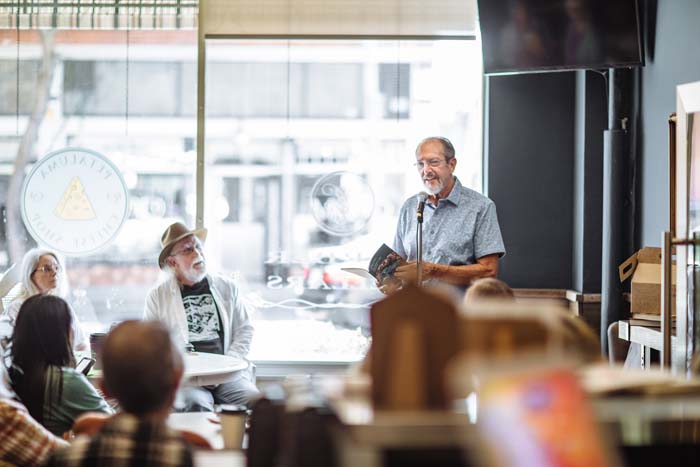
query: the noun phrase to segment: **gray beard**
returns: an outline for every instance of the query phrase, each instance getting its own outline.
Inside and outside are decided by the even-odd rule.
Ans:
[[[193,273],[193,278],[194,282],[199,282],[204,279],[204,278],[206,275],[206,270],[205,270],[200,273]]]
[[[438,185],[434,188],[432,188],[425,180],[424,182],[424,186],[428,192],[432,195],[436,195],[438,194],[444,189],[445,185],[443,182],[438,179]]]
[[[202,272],[198,272],[193,270],[188,271],[186,274],[183,274],[183,278],[191,282],[196,283],[200,282],[206,275],[206,267]]]

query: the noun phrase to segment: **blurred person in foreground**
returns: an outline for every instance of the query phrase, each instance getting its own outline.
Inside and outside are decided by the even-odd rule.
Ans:
[[[32,248],[24,254],[21,266],[21,291],[17,298],[13,300],[3,314],[2,319],[6,325],[2,329],[7,329],[10,334],[15,324],[20,309],[23,303],[30,297],[40,294],[54,295],[65,299],[67,292],[67,280],[65,274],[65,269],[59,256],[56,252],[42,248]],[[89,350],[89,339],[71,308],[73,334],[74,338],[73,345],[74,350],[79,351]]]
[[[12,346],[10,352],[12,365],[9,371],[13,389],[35,419],[57,436],[69,431],[75,419],[83,413],[93,411],[112,413],[111,408],[82,373],[75,369],[75,359],[72,348],[73,335],[72,314],[66,302],[61,298],[50,295],[36,295],[27,299],[20,308],[12,337]]]
[[[179,350],[171,341],[169,330],[160,322],[125,321],[113,329],[105,339],[102,351],[102,365],[103,371],[102,390],[109,397],[116,399],[123,412],[101,421],[93,437],[79,436],[72,443],[70,447],[57,450],[48,462],[47,466],[108,466],[137,465],[181,467],[193,465],[191,448],[181,434],[169,428],[166,423],[183,374],[183,360]]]
[[[445,137],[429,137],[419,143],[415,152],[415,164],[428,196],[425,202],[423,214],[423,280],[430,282],[443,282],[457,287],[463,292],[473,280],[484,277],[497,277],[499,258],[506,253],[497,218],[495,205],[493,201],[475,191],[463,186],[454,174],[457,161],[452,143]],[[392,249],[409,262],[397,268],[394,276],[402,282],[415,281],[417,268],[416,263],[417,254],[416,235],[418,226],[417,211],[423,195],[419,194],[411,197],[402,205]],[[383,291],[390,292],[396,285],[389,284]]]
[[[493,278],[483,278],[474,281],[465,294],[464,303],[471,303],[475,301],[486,299],[491,299],[514,300],[515,298],[513,290],[503,281]]]
[[[196,352],[220,354],[231,356],[246,362],[253,335],[253,327],[238,287],[231,277],[208,273],[202,245],[207,235],[207,229],[191,230],[181,223],[174,223],[166,229],[161,238],[162,249],[158,261],[159,267],[169,273],[168,278],[150,291],[145,301],[144,320],[160,320],[173,332],[177,344],[183,347],[191,345]],[[177,408],[187,412],[204,411],[213,411],[215,403],[247,405],[260,396],[254,382],[252,367],[248,361],[248,368],[236,372],[228,381],[218,385],[199,387],[184,387],[181,391],[185,406]]]
[[[557,320],[563,331],[563,339],[565,348],[574,352],[580,356],[584,362],[599,362],[601,358],[599,341],[594,331],[579,317],[566,310],[557,315]],[[504,282],[494,278],[483,278],[474,281],[465,294],[464,303],[468,305],[485,301],[496,300],[508,302],[516,300],[513,290]]]
[[[28,411],[22,404],[15,400],[15,395],[11,389],[5,366],[0,364],[0,465],[23,466],[35,466],[43,464],[54,449],[58,447],[67,446],[66,442],[51,433],[29,415]]]

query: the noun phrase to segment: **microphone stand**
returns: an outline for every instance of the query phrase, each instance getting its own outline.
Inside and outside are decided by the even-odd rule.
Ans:
[[[417,212],[417,230],[416,234],[417,256],[417,270],[416,268],[417,276],[417,285],[420,286],[422,285],[423,268],[423,243],[422,239],[423,235],[423,212],[425,204],[425,196],[419,201]]]

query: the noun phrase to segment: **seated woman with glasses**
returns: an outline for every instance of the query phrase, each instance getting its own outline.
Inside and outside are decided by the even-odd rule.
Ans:
[[[111,414],[113,411],[83,374],[75,369],[75,359],[72,348],[72,313],[64,300],[58,297],[42,294],[28,298],[22,305],[18,314],[12,338],[11,356],[12,365],[9,371],[13,389],[27,408],[31,416],[56,435],[60,436],[70,429],[77,417],[87,412],[100,412]]]
[[[40,248],[35,248],[30,250],[24,255],[21,268],[22,291],[18,297],[10,304],[5,312],[5,319],[9,322],[10,328],[15,324],[21,305],[30,297],[39,294],[46,294],[58,296],[64,298],[67,291],[67,281],[61,261],[58,255],[51,250]],[[71,309],[72,316],[74,337],[74,349],[78,351],[89,350],[89,340]]]

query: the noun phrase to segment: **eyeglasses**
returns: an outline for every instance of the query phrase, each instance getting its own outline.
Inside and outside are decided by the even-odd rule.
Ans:
[[[183,255],[188,256],[192,254],[196,251],[200,253],[202,253],[203,249],[202,245],[198,243],[197,244],[189,246],[186,247],[177,252],[173,252],[168,256],[174,256]]]
[[[39,267],[33,271],[36,272],[40,272],[45,274],[49,273],[53,273],[57,274],[61,272],[62,269],[60,265],[46,265],[44,266]]]
[[[442,159],[430,159],[432,160],[424,161],[419,161],[413,164],[417,169],[418,170],[422,170],[424,169],[426,165],[432,168],[436,168],[441,166],[443,162],[447,162],[446,160]]]

